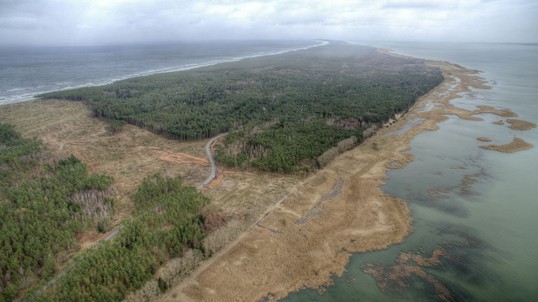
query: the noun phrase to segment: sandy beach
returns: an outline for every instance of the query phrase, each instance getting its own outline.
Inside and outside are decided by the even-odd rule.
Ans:
[[[501,117],[515,117],[510,110],[481,106],[474,110],[458,108],[449,102],[460,94],[474,89],[489,89],[476,71],[445,62],[429,61],[428,65],[440,67],[446,80],[418,101],[407,114],[393,125],[380,131],[357,148],[342,154],[329,165],[295,186],[287,197],[270,207],[264,216],[237,240],[204,264],[182,283],[171,289],[161,298],[165,301],[240,301],[277,300],[284,297],[289,293],[306,287],[317,288],[331,283],[331,276],[341,276],[352,252],[353,253],[382,249],[402,241],[412,230],[412,219],[404,201],[387,196],[379,187],[385,182],[387,168],[403,167],[413,159],[406,152],[409,141],[421,132],[437,130],[439,121],[447,119],[446,115],[455,115],[462,119],[474,121],[483,120],[476,115],[483,113],[495,114]]]

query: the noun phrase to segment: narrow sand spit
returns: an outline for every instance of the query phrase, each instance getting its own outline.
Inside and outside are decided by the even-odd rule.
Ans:
[[[471,88],[489,88],[474,71],[444,62],[427,62],[442,69],[445,81],[418,101],[406,115],[391,127],[383,129],[378,134],[364,142],[361,146],[342,154],[325,168],[312,175],[294,187],[286,197],[271,207],[262,218],[245,233],[217,255],[204,264],[182,283],[172,288],[161,299],[165,301],[256,301],[264,299],[275,300],[285,297],[289,293],[306,287],[317,288],[331,283],[331,277],[341,275],[352,253],[381,249],[402,241],[411,231],[411,218],[405,202],[385,195],[379,187],[384,183],[387,167],[402,167],[413,159],[402,152],[409,149],[408,142],[422,131],[438,129],[437,123],[446,119],[446,115],[454,115],[467,120],[482,120],[474,115],[489,113],[505,117],[515,116],[512,112],[484,106],[472,111],[455,107],[449,102],[463,92],[469,92]],[[400,135],[389,135],[393,131],[399,131],[406,123],[418,119],[424,120]],[[298,222],[313,209],[317,213],[303,223]],[[338,194],[332,194],[334,187],[338,187]],[[330,194],[331,199],[323,199]]]

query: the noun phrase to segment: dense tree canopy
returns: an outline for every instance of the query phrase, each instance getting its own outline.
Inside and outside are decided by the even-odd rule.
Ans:
[[[148,76],[119,81],[109,85],[50,93],[42,97],[87,101],[96,116],[114,120],[122,120],[168,136],[186,140],[207,138],[223,132],[235,132],[219,152],[219,160],[236,165],[247,164],[264,170],[279,171],[295,171],[302,168],[309,168],[318,156],[341,140],[355,135],[360,143],[362,130],[376,123],[381,123],[408,109],[420,95],[424,94],[442,81],[440,70],[426,66],[422,60],[391,56],[377,52],[374,48],[338,43],[332,43],[325,46],[278,55],[250,59],[186,71]]]
[[[74,259],[73,265],[67,266],[64,274],[48,290],[39,290],[44,282],[56,274],[58,265],[63,266],[79,247],[75,236],[91,228],[99,228],[104,219],[111,219],[114,199],[113,182],[111,177],[100,175],[89,175],[86,166],[73,156],[56,162],[43,150],[40,141],[22,138],[11,126],[0,124],[0,257],[0,301],[11,301],[26,292],[26,298],[39,301],[120,301],[130,292],[141,287],[165,261],[182,255],[187,248],[198,249],[203,253],[202,241],[204,237],[202,208],[210,201],[193,187],[183,186],[181,178],[171,178],[157,174],[146,177],[139,187],[134,198],[135,207],[132,219],[124,222],[120,228],[118,237],[111,241],[105,241]]]
[[[0,301],[5,300],[9,301],[18,296],[20,292],[40,279],[50,278],[55,272],[57,264],[61,263],[63,258],[79,248],[75,236],[89,227],[95,227],[98,222],[111,216],[114,197],[112,187],[113,181],[111,177],[100,175],[89,175],[85,165],[73,156],[58,162],[53,162],[43,150],[39,141],[23,138],[9,125],[0,124]]]
[[[76,265],[63,276],[58,281],[53,287],[40,295],[35,299],[46,301],[121,301],[130,292],[139,288],[152,277],[158,268],[166,261],[172,258],[180,256],[187,248],[202,249],[201,241],[204,236],[202,229],[203,217],[201,213],[202,207],[208,203],[208,199],[192,187],[182,185],[181,178],[169,178],[156,174],[146,178],[140,186],[135,197],[135,205],[134,218],[123,223],[119,236],[112,241],[104,241],[97,247],[88,251],[77,260]]]

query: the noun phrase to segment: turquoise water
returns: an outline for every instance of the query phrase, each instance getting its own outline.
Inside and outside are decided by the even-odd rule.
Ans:
[[[410,153],[415,156],[415,161],[403,169],[391,170],[384,191],[407,201],[414,220],[414,232],[400,244],[381,251],[353,255],[343,277],[334,279],[334,285],[328,287],[322,295],[312,290],[304,290],[290,295],[283,301],[436,301],[440,299],[431,283],[416,276],[403,279],[409,286],[404,288],[392,284],[383,291],[379,289],[375,279],[362,271],[366,265],[373,264],[385,269],[393,265],[402,251],[429,257],[433,250],[442,248],[448,252],[437,266],[421,268],[449,290],[453,301],[536,301],[538,297],[538,182],[538,152],[536,148],[521,152],[508,154],[480,149],[481,142],[475,139],[480,136],[490,137],[496,143],[507,143],[517,136],[538,147],[538,130],[518,131],[491,123],[502,118],[485,113],[482,122],[464,121],[452,116],[440,125],[439,131],[423,133],[412,140]],[[489,90],[476,90],[453,101],[456,105],[467,108],[482,104],[514,110],[521,119],[538,124],[538,45],[496,44],[369,43],[375,46],[390,48],[399,53],[425,58],[445,60],[483,71],[482,75],[493,87]],[[461,183],[471,179],[463,188]]]

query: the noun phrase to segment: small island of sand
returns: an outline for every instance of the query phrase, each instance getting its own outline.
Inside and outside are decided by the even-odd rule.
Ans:
[[[511,125],[508,127],[514,130],[528,130],[536,127],[536,124],[529,122],[517,119],[507,119],[507,123],[508,123]]]
[[[477,140],[483,142],[491,142],[492,140],[490,138],[484,137],[478,137]]]
[[[480,146],[480,148],[490,150],[492,150],[505,153],[513,153],[529,149],[530,149],[534,146],[532,144],[528,143],[522,139],[515,137],[512,142],[508,144],[500,145],[491,144],[491,145]]]
[[[481,113],[487,113],[496,115],[502,117],[516,117],[517,115],[515,113],[508,109],[500,109],[494,108],[490,106],[482,105],[478,105],[477,107],[479,108],[478,112]]]

